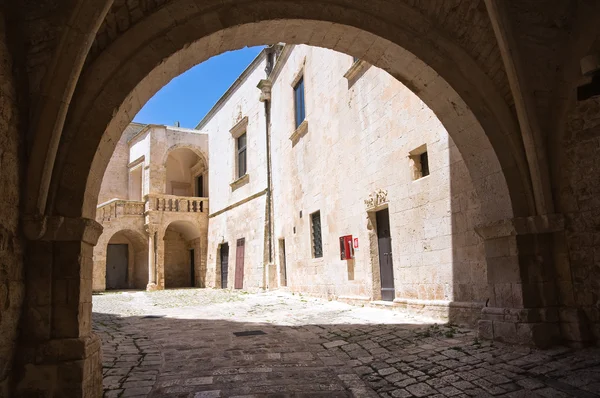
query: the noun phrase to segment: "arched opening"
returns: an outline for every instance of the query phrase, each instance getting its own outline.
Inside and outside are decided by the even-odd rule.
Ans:
[[[146,238],[138,232],[130,230],[121,230],[112,235],[109,240],[106,247],[105,261],[106,273],[106,290],[141,289],[145,289],[148,282],[148,248]],[[95,264],[95,266],[101,266],[101,264]]]
[[[186,147],[176,147],[169,151],[165,164],[165,193],[171,195],[184,196],[189,197],[193,196],[200,197],[208,197],[208,166],[204,158],[198,152]]]
[[[286,0],[276,2],[258,0],[201,7],[192,2],[176,1],[163,4],[160,9],[115,38],[96,45],[89,56],[70,103],[64,129],[58,129],[56,157],[50,156],[49,164],[32,164],[33,188],[27,199],[36,205],[41,203],[47,214],[71,219],[94,218],[102,176],[121,133],[146,101],[172,78],[214,55],[248,45],[280,42],[311,45],[336,50],[362,59],[387,71],[417,95],[438,117],[462,156],[481,205],[480,223],[503,222],[507,219],[535,215],[528,171],[516,122],[502,72],[497,74],[499,83],[468,53],[422,13],[404,4],[384,3],[370,11],[370,2],[305,2],[303,7]],[[504,318],[505,310],[537,306],[537,297],[524,297],[521,273],[516,237],[508,235],[493,236],[493,245],[486,249],[488,271],[493,257],[493,272],[488,272],[490,306],[498,308],[496,320],[503,326],[494,330],[515,339],[517,332],[514,320]],[[81,319],[79,312],[89,310],[89,306],[79,306],[79,302],[89,303],[89,295],[82,288],[77,301],[53,304],[52,310],[68,320]],[[80,337],[89,335],[89,324],[72,322],[57,333],[62,337]],[[485,49],[476,52],[487,56],[486,64],[494,68],[501,63],[498,51]],[[190,242],[182,225],[174,224],[173,231],[180,235],[180,241]],[[167,265],[160,270],[160,247],[158,279],[168,274]],[[72,269],[85,256],[75,252]],[[79,250],[87,255],[87,240]],[[61,273],[55,272],[50,278],[61,279]],[[533,333],[525,328],[524,335]],[[35,181],[43,181],[38,188]]]
[[[430,108],[446,130],[464,161],[466,172],[471,178],[474,195],[482,203],[478,219],[469,225],[469,233],[473,236],[475,226],[511,219],[516,215],[528,215],[532,207],[529,183],[525,177],[527,172],[516,124],[507,105],[491,83],[464,54],[447,49],[438,54],[460,64],[462,69],[452,70],[440,68],[439,60],[410,44],[416,55],[386,39],[348,25],[331,24],[312,20],[295,20],[288,22],[300,32],[306,28],[324,35],[298,37],[291,33],[294,29],[279,31],[274,21],[263,21],[258,24],[264,29],[256,31],[251,40],[245,40],[243,44],[270,43],[274,37],[263,37],[261,32],[276,31],[284,42],[311,44],[351,54],[385,70],[416,94],[425,105]],[[91,211],[98,184],[96,171],[104,168],[113,144],[120,134],[120,130],[130,122],[132,117],[150,97],[172,78],[209,57],[241,46],[234,38],[244,37],[243,31],[251,26],[242,25],[221,30],[217,33],[191,41],[187,47],[169,50],[165,61],[156,63],[154,69],[139,65],[129,71],[140,72],[140,68],[145,69],[135,84],[129,84],[130,77],[116,85],[120,79],[107,80],[104,89],[121,98],[123,102],[116,104],[117,111],[103,117],[108,127],[102,132],[87,122],[86,112],[76,104],[70,120],[73,125],[85,126],[86,131],[95,130],[101,147],[106,145],[106,151],[96,151],[90,166],[92,175],[86,180],[87,194],[81,194],[83,215]],[[513,299],[493,286],[500,283],[505,288],[519,279],[518,272],[511,272],[508,276],[501,272],[487,273],[490,305],[502,307]],[[327,35],[331,30],[341,37],[353,37],[358,46],[327,39]],[[74,201],[81,193],[71,192],[68,196],[55,202],[62,213],[66,201]],[[100,73],[100,66],[105,62],[101,53],[86,73]],[[130,63],[129,59],[113,71],[119,76]],[[217,50],[208,45],[211,41],[225,38]],[[506,260],[518,268],[518,258],[513,256]],[[171,162],[174,170],[182,168],[180,160]],[[64,184],[60,183],[61,189],[58,194],[64,197]],[[190,191],[191,182],[181,182],[187,184],[184,190]],[[127,84],[131,89],[127,93],[122,90]],[[470,261],[463,261],[467,268]],[[143,56],[134,50],[135,56]],[[501,253],[505,257],[509,257],[509,253]],[[70,151],[65,147],[67,158]]]
[[[174,221],[166,228],[162,242],[164,246],[164,287],[168,289],[171,288],[194,287],[204,287],[205,275],[206,271],[201,260],[202,247],[201,242],[201,234],[199,228],[190,222],[182,221]]]

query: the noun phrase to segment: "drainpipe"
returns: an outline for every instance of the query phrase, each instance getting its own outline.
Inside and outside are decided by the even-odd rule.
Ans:
[[[273,262],[273,217],[272,188],[271,144],[271,92],[272,82],[268,79],[274,67],[276,46],[270,46],[265,49],[267,64],[265,68],[266,75],[266,79],[261,80],[257,86],[261,91],[260,101],[264,102],[265,114],[265,133],[266,143],[267,171],[266,209],[266,217],[267,221],[266,226],[267,250],[268,255],[267,260],[268,267],[272,266]],[[265,276],[265,288],[268,287],[269,277],[268,272]]]

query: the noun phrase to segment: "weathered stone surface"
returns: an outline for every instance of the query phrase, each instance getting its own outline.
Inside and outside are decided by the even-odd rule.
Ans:
[[[23,242],[19,226],[20,196],[19,190],[23,171],[23,156],[20,112],[18,106],[19,97],[15,72],[16,68],[8,42],[6,21],[0,8],[0,353],[0,396],[10,396],[9,388],[11,381],[12,364],[18,333],[18,326],[24,294],[23,273]]]
[[[575,350],[564,348],[543,351],[478,340],[471,330],[430,324],[424,319],[410,319],[400,314],[376,308],[361,309],[343,304],[317,299],[305,300],[285,293],[245,294],[216,290],[174,290],[155,293],[138,292],[95,296],[95,329],[104,340],[104,387],[106,396],[123,390],[126,395],[148,391],[148,396],[269,396],[279,394],[310,394],[339,397],[357,396],[362,397],[451,397],[500,395],[513,397],[558,396],[586,397],[598,392],[600,361],[599,349]],[[328,363],[327,359],[343,356],[342,348],[355,345],[381,351],[356,363],[346,359],[339,363]],[[262,330],[265,335],[236,337],[232,333],[241,330]],[[167,315],[156,319],[143,318],[146,313]],[[446,332],[451,330],[454,337],[447,337]]]

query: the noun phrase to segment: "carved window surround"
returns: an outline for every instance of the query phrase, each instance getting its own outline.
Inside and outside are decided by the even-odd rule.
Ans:
[[[300,138],[306,134],[308,130],[308,121],[306,118],[295,131],[291,134],[289,138],[292,142],[292,146],[296,144]]]
[[[143,155],[131,162],[127,165],[127,168],[130,169],[134,168],[139,165],[143,163],[145,160],[145,156]]]
[[[230,183],[230,184],[232,191],[237,189],[242,186],[247,184],[249,181],[249,174],[245,174],[245,175],[237,179]]]
[[[367,212],[379,211],[388,207],[388,194],[387,190],[379,189],[368,195],[370,196],[365,201],[365,207]]]
[[[344,75],[345,78],[350,82],[354,81],[356,78],[370,66],[370,64],[365,61],[361,59],[360,59],[355,62],[354,62],[350,68]]]
[[[304,76],[304,71],[306,63],[306,57],[305,57],[302,62],[300,67],[298,71],[295,75],[290,85],[293,89]]]
[[[230,129],[230,133],[234,139],[236,139],[245,133],[246,133],[248,124],[248,116],[244,117],[236,124]]]

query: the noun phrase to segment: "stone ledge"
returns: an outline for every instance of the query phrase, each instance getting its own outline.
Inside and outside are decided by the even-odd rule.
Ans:
[[[232,190],[235,190],[249,182],[249,174],[245,174],[245,175],[237,179],[230,183],[230,188],[231,186]]]
[[[308,129],[308,120],[305,119],[295,131],[291,134],[289,138],[292,142],[292,145],[295,145],[301,137],[302,137],[307,133]]]
[[[520,235],[539,234],[558,232],[564,230],[564,218],[562,214],[551,214],[547,215],[500,220],[481,225],[474,227],[477,234],[485,240],[488,240]]]

